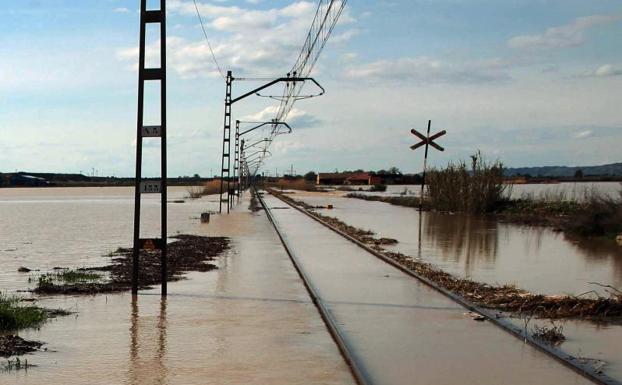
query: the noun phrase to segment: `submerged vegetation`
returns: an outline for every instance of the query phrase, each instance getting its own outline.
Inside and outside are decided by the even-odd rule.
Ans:
[[[434,169],[430,170],[426,181],[428,189],[428,199],[431,207],[440,211],[465,212],[478,214],[491,212],[495,210],[500,202],[504,202],[505,192],[508,186],[503,183],[503,165],[498,161],[490,163],[485,160],[479,152],[471,158],[473,159],[470,171],[465,162],[461,161],[456,164],[451,163],[444,169]]]
[[[33,305],[22,305],[22,299],[17,296],[13,296],[5,294],[0,294],[0,331],[8,331],[36,327],[40,326],[48,317],[48,313],[43,309]]]
[[[14,334],[10,334],[22,329],[34,328],[38,328],[50,318],[58,316],[63,316],[71,313],[67,311],[61,310],[44,309],[33,305],[23,305],[24,300],[17,296],[9,295],[1,293],[0,296],[0,333],[0,357],[9,357],[22,355],[39,349],[43,344],[36,341],[28,341]],[[4,367],[0,364],[0,370],[5,371],[24,369],[28,367],[27,361],[23,363],[18,359],[14,360],[8,360]]]
[[[546,326],[534,326],[532,334],[533,337],[546,343],[552,345],[558,345],[567,340],[563,333],[563,326],[561,325],[557,326],[553,323],[550,327]]]
[[[539,195],[527,194],[517,198],[511,198],[511,185],[504,184],[503,175],[503,164],[497,161],[491,163],[487,161],[478,153],[473,156],[470,170],[466,162],[450,163],[446,168],[430,170],[427,180],[427,194],[424,198],[423,208],[444,212],[462,212],[479,215],[492,215],[504,221],[530,225],[541,225],[550,226],[573,235],[615,238],[622,233],[622,187],[618,196],[611,196],[592,189],[569,197],[565,192],[547,192]],[[349,193],[346,197],[381,202],[408,207],[419,207],[420,198],[403,194],[399,196],[383,196],[354,193]]]

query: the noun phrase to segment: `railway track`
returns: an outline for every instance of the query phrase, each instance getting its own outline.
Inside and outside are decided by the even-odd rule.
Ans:
[[[566,353],[561,350],[549,345],[534,338],[523,329],[518,327],[507,319],[498,317],[495,313],[466,301],[461,297],[437,285],[432,281],[419,275],[387,257],[317,217],[304,208],[291,204],[275,195],[273,195],[288,206],[300,212],[346,239],[376,257],[441,293],[463,307],[484,317],[488,321],[501,329],[544,353],[584,377],[597,384],[606,385],[622,385],[621,382],[603,373],[597,371],[585,361]],[[326,325],[359,384],[371,384],[370,376],[366,371],[364,365],[358,361],[350,346],[346,343],[339,326],[328,310],[326,305],[319,297],[315,288],[296,257],[278,225],[260,193],[255,192],[270,221],[273,225],[281,241],[319,311]]]

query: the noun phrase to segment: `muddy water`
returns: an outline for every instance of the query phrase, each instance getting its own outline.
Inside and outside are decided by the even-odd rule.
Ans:
[[[396,238],[399,242],[395,249],[434,264],[446,271],[479,281],[499,284],[514,283],[520,287],[540,293],[557,294],[580,294],[593,289],[606,296],[602,289],[588,282],[598,282],[622,288],[622,248],[611,242],[569,239],[562,234],[546,229],[520,226],[459,215],[448,215],[424,212],[421,218],[416,210],[377,202],[370,202],[327,194],[296,192],[292,197],[314,205],[334,204],[334,210],[319,210],[322,214],[336,217],[354,226],[373,230],[381,236]],[[622,324],[597,324],[581,321],[555,321],[555,325],[562,325],[566,341],[560,347],[568,353],[603,366],[606,373],[614,378],[622,379],[622,348],[618,342],[622,336]],[[549,321],[533,321],[527,326],[531,328],[536,324],[551,326]],[[524,327],[524,320],[516,320],[517,325]]]
[[[105,264],[101,257],[121,247],[131,246],[133,230],[133,187],[105,187],[101,188],[60,188],[0,189],[0,260],[2,267],[0,274],[0,289],[5,290],[23,289],[30,275],[16,272],[20,266],[44,271],[56,267],[79,267]],[[196,218],[200,213],[217,207],[217,198],[205,197],[201,199],[169,204],[169,234],[184,233],[198,233],[201,229],[200,221]],[[144,195],[143,202],[142,236],[159,236],[159,195]],[[186,187],[169,187],[169,201],[183,199],[187,194]]]
[[[507,186],[507,193],[511,198],[532,197],[562,197],[565,199],[580,199],[587,193],[594,191],[613,197],[618,197],[622,185],[618,182],[564,182],[562,183],[540,184],[516,184]],[[369,192],[370,186],[349,186],[355,190],[363,190],[361,191],[354,191],[362,194],[388,196],[405,195],[420,196],[421,185],[388,185],[386,191],[382,192]],[[342,186],[331,186],[334,188],[338,188]]]
[[[140,293],[135,301],[127,294],[76,297],[44,298],[39,303],[44,306],[69,308],[78,312],[74,315],[60,318],[45,325],[41,329],[22,332],[24,338],[46,341],[49,351],[36,353],[27,357],[29,362],[37,366],[26,371],[0,374],[0,383],[35,384],[129,384],[133,385],[170,384],[354,384],[351,375],[317,313],[280,243],[263,214],[253,215],[246,210],[249,203],[245,200],[230,216],[217,217],[208,225],[200,225],[187,217],[197,215],[186,205],[171,206],[171,215],[178,207],[182,211],[171,216],[179,218],[179,224],[171,229],[195,230],[199,234],[230,236],[234,239],[231,252],[218,260],[219,269],[204,273],[190,273],[187,280],[170,283],[168,300],[160,300],[158,288]],[[195,209],[205,207],[198,203]]]
[[[320,210],[322,214],[336,217],[353,226],[372,230],[381,236],[395,238],[400,242],[392,249],[434,264],[444,270],[460,276],[488,283],[513,284],[534,292],[552,294],[578,294],[593,290],[603,290],[589,282],[597,282],[622,288],[622,249],[613,242],[582,239],[572,239],[546,228],[532,228],[459,214],[454,215],[425,212],[420,219],[417,209],[395,206],[380,202],[373,202],[341,197],[335,194],[298,192],[290,196],[314,205],[333,204],[334,210]]]
[[[276,209],[272,212],[286,239],[308,277],[344,334],[344,340],[352,349],[354,357],[374,384],[382,385],[443,384],[586,384],[591,383],[542,353],[487,322],[478,322],[465,315],[466,310],[441,294],[370,254],[294,209]],[[284,203],[268,195],[265,200],[270,207],[282,207]]]

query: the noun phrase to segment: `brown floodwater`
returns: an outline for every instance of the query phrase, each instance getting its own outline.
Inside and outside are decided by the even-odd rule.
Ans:
[[[466,314],[466,309],[417,280],[372,255],[294,209],[274,209],[273,214],[295,256],[342,331],[346,342],[352,350],[355,358],[362,366],[373,384],[383,385],[444,384],[479,385],[494,384],[586,384],[590,382],[534,348],[511,336],[489,322],[477,322]],[[269,207],[283,207],[283,202],[272,196],[265,196]]]
[[[20,333],[23,338],[45,341],[48,350],[23,357],[36,366],[24,371],[0,373],[0,383],[31,384],[113,384],[143,385],[160,384],[354,384],[351,374],[320,318],[304,287],[264,214],[251,214],[247,209],[249,200],[245,199],[231,215],[214,218],[211,224],[200,224],[196,216],[203,210],[216,204],[209,198],[170,206],[171,233],[179,231],[208,235],[230,236],[233,240],[231,252],[216,261],[220,269],[203,273],[189,273],[186,280],[169,283],[169,297],[163,301],[159,295],[159,288],[143,291],[135,298],[128,294],[82,296],[42,297],[38,303],[44,307],[72,309],[76,314],[52,320],[38,330],[27,330]],[[106,190],[68,191],[72,195],[51,197],[52,191],[32,192],[35,203],[27,199],[15,199],[18,206],[35,209],[44,218],[48,206],[64,220],[84,221],[83,232],[78,224],[65,225],[64,231],[76,230],[80,241],[72,240],[68,244],[79,249],[67,254],[61,241],[53,242],[51,250],[43,251],[47,241],[63,231],[32,226],[24,236],[32,243],[30,250],[40,249],[38,254],[24,254],[23,262],[35,268],[60,264],[72,266],[101,263],[101,253],[125,244],[131,239],[122,230],[131,227],[131,214],[123,213],[131,204],[131,190]],[[22,279],[12,280],[10,275],[5,275],[1,284],[13,288],[24,283]],[[103,219],[89,222],[92,212]],[[45,255],[60,257],[52,262],[46,260]],[[56,210],[55,204],[62,205],[66,210]],[[36,229],[46,233],[45,237],[39,236]],[[118,245],[107,236],[117,237]],[[101,235],[89,239],[91,232]],[[182,197],[184,190],[174,192]]]
[[[360,228],[374,230],[379,236],[396,238],[399,242],[393,249],[431,263],[451,273],[479,281],[497,284],[510,283],[538,293],[555,294],[579,294],[592,290],[598,291],[602,295],[607,295],[603,288],[589,283],[596,282],[622,288],[622,249],[613,242],[570,238],[546,228],[536,228],[510,224],[458,214],[453,215],[425,212],[420,218],[417,210],[388,204],[341,197],[337,194],[327,193],[312,193],[297,191],[291,197],[316,205],[333,204],[334,210],[319,210],[322,214],[336,217],[349,224]],[[560,346],[563,350],[577,357],[603,361],[606,374],[622,380],[622,346],[618,342],[622,337],[622,327],[619,323],[599,324],[583,321],[554,321],[556,326],[562,326],[566,341]],[[531,330],[535,324],[543,324],[550,327],[552,322],[544,320],[532,320],[528,326]],[[524,320],[516,320],[517,325],[524,327]]]
[[[18,273],[17,269],[22,266],[35,270],[45,271],[57,267],[83,267],[105,264],[104,256],[120,247],[131,247],[133,231],[133,187],[104,187],[100,188],[38,188],[0,189],[0,261],[3,267],[0,273],[0,289],[12,291],[26,288],[30,274]],[[217,197],[203,197],[205,198],[169,204],[169,234],[186,233],[196,234],[201,231],[199,213],[217,208]],[[142,209],[142,237],[159,235],[159,195],[144,195]],[[187,194],[186,187],[169,187],[169,201],[183,199]]]
[[[290,196],[313,205],[333,204],[334,210],[320,210],[322,214],[335,217],[355,227],[372,230],[380,236],[398,239],[399,243],[389,248],[433,264],[451,273],[478,281],[496,284],[515,284],[520,287],[534,292],[548,294],[578,294],[593,290],[604,293],[602,288],[589,282],[597,282],[622,288],[622,248],[612,241],[572,238],[548,228],[524,226],[499,222],[495,220],[460,214],[449,214],[426,212],[420,217],[418,210],[382,203],[342,197],[338,194],[296,192]]]

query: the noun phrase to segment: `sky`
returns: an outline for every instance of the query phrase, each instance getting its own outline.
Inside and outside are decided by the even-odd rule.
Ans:
[[[443,129],[448,133],[438,141],[446,151],[431,151],[429,164],[439,167],[481,151],[489,160],[501,160],[506,166],[595,165],[622,161],[622,4],[616,0],[350,0],[312,75],[327,90],[324,96],[298,101],[288,119],[293,134],[278,136],[262,171],[273,175],[293,168],[298,173],[355,169],[384,169],[395,166],[405,172],[421,172],[423,152],[408,149],[417,141],[409,129],[424,130],[431,119],[433,133]],[[5,0],[0,10],[0,172],[77,172],[132,177],[135,165],[139,0]],[[168,171],[171,176],[220,173],[225,85],[207,47],[192,0],[167,0],[168,131]],[[288,72],[298,56],[317,6],[315,1],[273,0],[197,0],[207,33],[220,66],[237,77],[280,77]],[[252,97],[233,105],[233,120],[271,120],[278,102],[267,98]],[[158,175],[159,139],[144,139],[144,174]],[[147,87],[145,124],[157,122],[157,88]],[[157,62],[158,32],[148,29],[148,63]],[[234,82],[234,96],[262,83]],[[283,91],[275,86],[269,93],[277,95]]]

